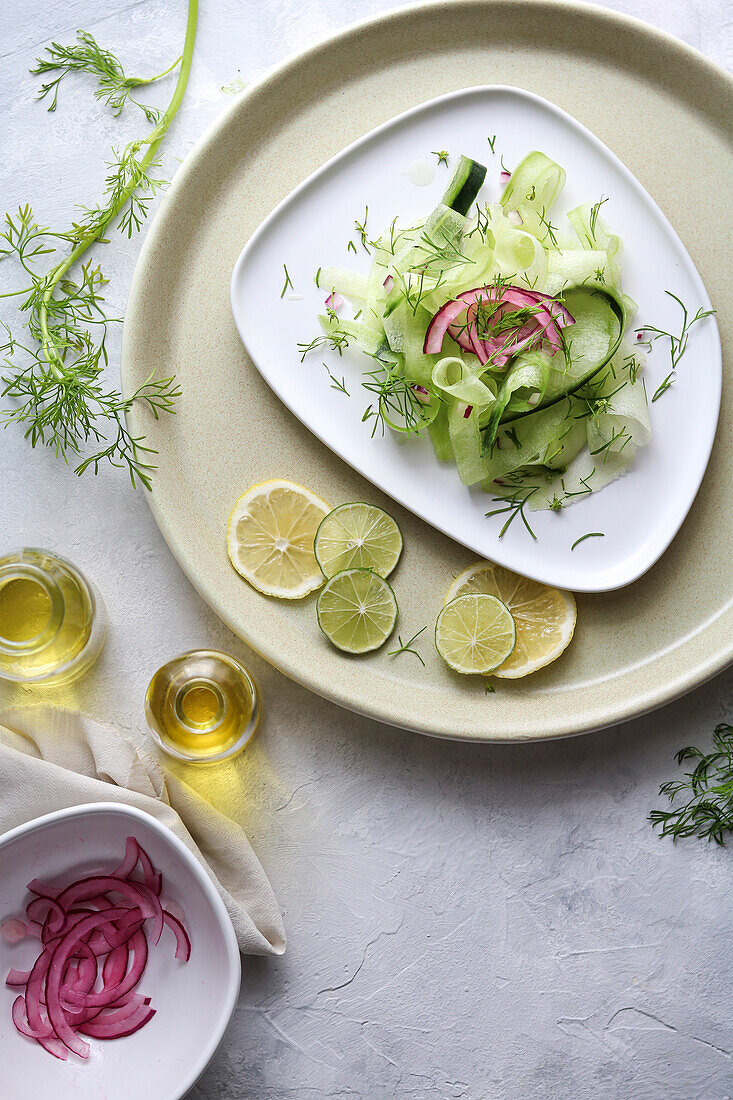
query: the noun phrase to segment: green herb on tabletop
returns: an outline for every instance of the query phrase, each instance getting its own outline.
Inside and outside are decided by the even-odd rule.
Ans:
[[[419,652],[413,648],[413,642],[428,628],[424,626],[413,635],[407,642],[403,643],[400,635],[398,633],[398,647],[388,653],[389,656],[397,656],[403,653],[411,653],[416,657],[424,667],[425,661]]]
[[[490,137],[487,138],[490,148],[492,155],[495,155],[495,151],[496,133]]]
[[[675,758],[679,766],[686,762],[694,762],[693,770],[685,773],[683,779],[666,782],[660,788],[660,795],[667,796],[672,807],[667,810],[652,810],[648,816],[651,824],[660,830],[660,835],[674,838],[693,836],[723,845],[725,834],[733,831],[733,726],[722,722],[715,729],[713,736],[713,749],[707,753],[696,747],[685,747],[677,753]]]
[[[496,693],[496,689],[494,685],[488,680],[485,685],[484,690],[486,694],[491,694]]]
[[[46,56],[36,59],[36,67],[29,71],[34,75],[50,75],[54,77],[41,87],[37,99],[43,100],[51,96],[47,109],[51,112],[57,109],[59,88],[62,81],[70,72],[86,72],[96,77],[98,85],[94,93],[95,97],[109,106],[115,118],[123,111],[128,99],[141,109],[151,124],[157,123],[160,115],[158,110],[146,104],[138,102],[131,94],[134,89],[152,84],[170,74],[181,61],[180,57],[159,74],[151,77],[127,77],[120,61],[115,55],[101,47],[91,33],[77,30],[77,43],[65,45],[54,42],[46,49]]]
[[[601,532],[588,532],[577,539],[571,546],[571,552],[579,545],[586,540],[590,538],[601,537],[605,537],[605,533]]]
[[[673,384],[676,379],[676,369],[688,346],[690,333],[694,325],[715,313],[713,309],[705,310],[700,306],[694,316],[690,318],[688,309],[679,297],[667,289],[665,293],[678,304],[682,312],[682,326],[678,336],[650,325],[645,325],[637,330],[637,343],[650,349],[655,341],[659,339],[667,339],[669,343],[671,370],[655,392],[651,399],[652,404],[659,399]]]
[[[431,155],[435,155],[438,159],[438,165],[443,164],[448,165],[448,160],[449,154],[445,149],[440,151],[433,151]]]
[[[130,237],[147,215],[152,198],[163,182],[153,175],[160,146],[180,106],[189,77],[197,23],[198,0],[189,0],[186,34],[176,85],[168,106],[159,116],[151,110],[149,117],[158,119],[148,136],[129,142],[121,152],[114,151],[100,204],[84,209],[81,220],[62,232],[38,225],[28,204],[19,208],[17,215],[6,215],[4,232],[0,232],[0,260],[15,259],[24,270],[25,287],[2,296],[19,297],[25,332],[22,340],[6,326],[6,339],[0,350],[3,356],[2,396],[10,398],[14,406],[0,413],[0,423],[21,425],[32,446],[43,443],[68,462],[69,456],[78,457],[77,475],[92,467],[96,473],[103,460],[127,468],[134,487],[138,481],[149,489],[153,450],[127,430],[124,417],[135,401],[144,401],[157,418],[162,412],[174,412],[173,403],[180,392],[173,377],[148,380],[128,398],[104,383],[103,371],[108,362],[106,339],[108,326],[118,320],[107,315],[102,290],[106,282],[100,267],[87,254],[95,243],[107,243],[107,232],[114,225]],[[59,71],[59,76],[41,91],[42,96],[53,95],[50,108],[55,110],[60,79],[75,68],[97,74],[99,81],[98,95],[119,115],[130,88],[148,82],[124,77],[122,67],[87,34],[72,48],[51,47],[49,59],[39,60],[37,72]],[[86,458],[81,456],[89,443],[97,450]]]

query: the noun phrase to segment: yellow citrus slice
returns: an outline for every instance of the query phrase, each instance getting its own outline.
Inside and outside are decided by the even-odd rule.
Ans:
[[[503,567],[484,560],[468,568],[453,582],[446,595],[446,603],[460,596],[471,593],[489,594],[498,598],[508,607],[515,621],[517,635],[515,648],[510,655],[493,674],[500,678],[517,678],[525,676],[550,663],[560,656],[572,639],[576,622],[577,612],[575,600],[572,594],[523,577]]]
[[[336,574],[329,579],[318,596],[317,611],[319,625],[331,642],[338,648],[348,653],[359,654],[372,651],[380,647],[387,639],[395,626],[398,610],[394,593],[389,583],[370,569],[349,569]]]
[[[482,594],[466,594],[458,597],[445,604],[436,621],[435,636],[436,648],[443,659],[458,673],[490,673],[509,656],[514,648],[516,636],[514,621],[506,606],[495,596]]]
[[[229,517],[227,531],[228,554],[235,569],[254,587],[265,594],[285,599],[299,599],[321,586],[324,579],[313,550],[315,535],[321,521],[331,510],[328,504],[308,489],[287,480],[272,480],[251,486],[237,501]]]
[[[330,577],[349,568],[368,568],[385,578],[393,571],[402,550],[402,537],[396,522],[379,507],[360,502],[339,505],[323,519],[317,531],[314,547],[316,558],[325,576]]]

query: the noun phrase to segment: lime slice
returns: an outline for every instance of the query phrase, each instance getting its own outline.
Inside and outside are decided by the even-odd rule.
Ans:
[[[453,582],[446,596],[446,603],[461,595],[476,593],[490,594],[501,600],[509,609],[514,619],[517,633],[516,646],[511,654],[493,674],[500,678],[521,678],[551,663],[565,650],[573,637],[577,614],[575,599],[572,594],[521,576],[503,567],[484,560],[469,567]]]
[[[327,581],[319,594],[317,602],[317,613],[319,625],[325,634],[336,647],[348,653],[360,654],[377,649],[386,641],[395,626],[398,610],[394,593],[390,585],[375,572],[365,569],[351,569],[338,573]]]
[[[485,674],[490,673],[510,655],[515,646],[516,632],[514,621],[506,605],[494,596],[481,594],[467,594],[458,597],[445,605],[438,616],[435,631],[435,641],[437,650],[446,663],[457,672]]]
[[[314,548],[316,558],[325,576],[332,577],[338,572],[354,568],[367,568],[386,578],[393,570],[401,554],[403,543],[401,534],[395,521],[384,510],[369,504],[357,502],[339,505],[323,519],[316,534]]]
[[[299,599],[322,585],[324,579],[313,552],[314,537],[320,523],[331,507],[310,490],[287,480],[273,480],[251,486],[237,501],[230,515],[227,530],[227,546],[230,559],[235,569],[254,587],[265,594],[285,599]]]

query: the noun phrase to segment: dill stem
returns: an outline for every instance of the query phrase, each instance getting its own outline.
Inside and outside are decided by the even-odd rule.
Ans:
[[[135,152],[145,145],[149,147],[139,163],[139,172],[124,187],[105,220],[87,233],[64,261],[51,270],[46,278],[47,285],[39,307],[39,323],[43,336],[42,347],[43,355],[51,371],[60,382],[65,374],[61,357],[48,330],[48,308],[56,287],[65,274],[85,253],[122,209],[137,186],[141,177],[155,158],[159,147],[181,104],[189,78],[198,18],[198,0],[189,0],[186,31],[183,52],[179,60],[181,65],[174,91],[167,108],[147,138],[131,143],[131,147]],[[177,62],[164,72],[171,72]]]

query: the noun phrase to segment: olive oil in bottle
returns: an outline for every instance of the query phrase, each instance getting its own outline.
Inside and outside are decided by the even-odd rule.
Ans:
[[[55,685],[69,682],[88,670],[99,655],[106,635],[106,613],[100,597],[93,587],[71,563],[49,551],[29,548],[0,556],[0,679],[22,684]]]
[[[155,739],[162,749],[176,758],[190,762],[211,763],[229,758],[242,750],[252,737],[259,721],[260,705],[256,685],[244,667],[230,656],[213,650],[199,650],[186,653],[171,660],[156,672],[147,689],[145,707],[148,724]]]

